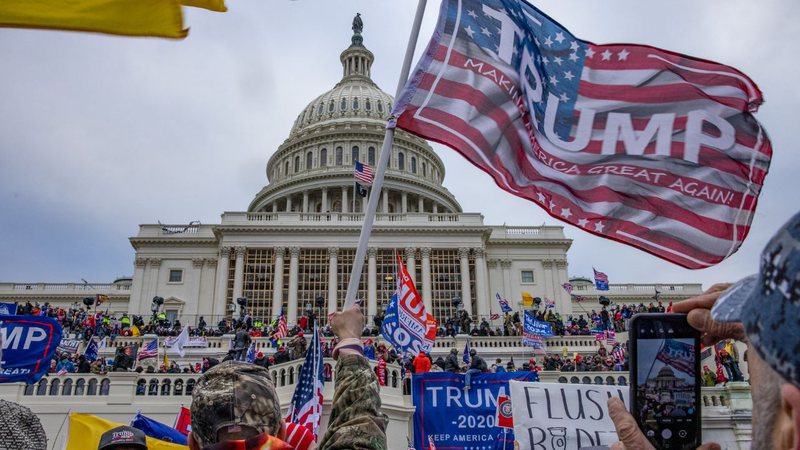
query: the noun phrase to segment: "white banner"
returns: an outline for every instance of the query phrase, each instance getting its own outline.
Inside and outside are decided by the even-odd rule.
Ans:
[[[520,445],[520,450],[577,450],[584,447],[599,446],[609,446],[618,440],[614,426],[608,414],[607,402],[609,398],[618,397],[627,405],[629,404],[629,387],[622,386],[591,385],[510,381],[509,385],[512,404],[515,439]]]

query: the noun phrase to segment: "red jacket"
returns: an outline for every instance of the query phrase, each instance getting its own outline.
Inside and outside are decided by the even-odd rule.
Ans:
[[[413,365],[416,373],[425,373],[430,371],[431,367],[431,363],[430,359],[426,356],[420,352],[413,361]]]

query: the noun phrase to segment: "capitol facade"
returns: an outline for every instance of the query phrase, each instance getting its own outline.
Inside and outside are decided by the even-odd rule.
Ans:
[[[367,201],[354,188],[354,162],[375,165],[394,100],[370,79],[374,58],[357,32],[341,55],[342,77],[332,89],[316,97],[299,114],[288,136],[266,163],[266,185],[257,192],[245,211],[224,212],[218,224],[144,224],[130,242],[135,251],[132,277],[101,284],[22,282],[0,282],[0,302],[43,302],[65,307],[95,294],[107,294],[109,313],[150,316],[153,297],[165,298],[163,309],[169,319],[195,325],[200,315],[211,325],[224,318],[239,318],[237,299],[246,296],[250,315],[268,321],[284,312],[290,325],[309,309],[317,308],[320,320],[343,305]],[[467,212],[442,184],[447,170],[428,142],[397,129],[383,190],[367,194],[381,196],[358,293],[370,318],[384,309],[396,287],[395,253],[402,257],[428,310],[438,319],[454,317],[458,302],[478,322],[501,312],[495,294],[507,298],[515,311],[522,310],[522,293],[553,300],[561,315],[582,314],[600,307],[591,280],[568,277],[568,251],[572,243],[561,226],[515,226],[486,224],[480,212]],[[124,422],[137,410],[171,424],[178,404],[188,405],[196,374],[159,374],[111,373],[103,376],[80,374],[46,378],[38,386],[0,385],[0,397],[25,404],[41,417],[52,443],[63,438],[62,423],[68,411],[88,412]],[[704,426],[736,448],[746,448],[749,441],[749,388],[705,388]],[[679,301],[702,292],[699,284],[614,284],[603,295],[618,303],[648,303],[656,290],[664,302]],[[391,449],[407,449],[405,437],[411,435],[414,406],[397,381],[382,389],[383,409],[390,419],[389,440]],[[486,359],[515,357],[521,362],[533,357],[530,349],[522,346],[519,337],[480,337],[471,343]],[[626,384],[627,372],[574,374],[569,375],[542,373],[542,381]],[[284,407],[289,405],[300,360],[271,368]],[[566,336],[547,340],[550,351],[593,352],[599,347],[593,337]],[[226,337],[210,338],[206,348],[191,349],[179,362],[195,363],[203,356],[224,356],[230,345]],[[464,348],[464,337],[437,339],[432,356],[445,355],[451,347]],[[575,302],[561,286],[571,281],[584,302]],[[139,395],[136,388],[139,382],[157,386],[155,394]],[[325,384],[325,405],[329,406],[334,383]],[[116,347],[148,338],[117,338]],[[260,350],[272,352],[265,339],[255,339]],[[396,381],[400,368],[392,365],[389,370]]]

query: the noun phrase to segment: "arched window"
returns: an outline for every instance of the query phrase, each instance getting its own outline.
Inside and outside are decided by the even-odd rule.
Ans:
[[[357,146],[353,146],[351,152],[351,159],[353,164],[360,159],[360,154],[359,147]]]
[[[371,103],[369,98],[368,98],[366,99],[365,100],[365,110],[367,111],[371,111]]]
[[[377,103],[377,109],[379,113],[383,113],[384,109],[383,110],[383,105],[382,101],[379,100]]]
[[[347,109],[347,102],[346,98],[342,98],[340,102],[340,110],[342,111],[346,111]]]
[[[375,148],[373,147],[369,147],[368,152],[368,164],[374,166],[375,164],[375,157],[376,157],[375,153]]]
[[[294,166],[294,172],[297,173],[300,171],[300,157],[298,156],[295,157]]]
[[[166,396],[170,395],[171,387],[171,381],[168,379],[164,379],[166,380],[163,380],[161,385],[160,394],[162,396]]]
[[[24,393],[25,396],[29,396],[33,395],[34,391],[34,386],[33,384],[29,384],[25,386]],[[70,381],[71,383],[71,379],[66,381]]]
[[[324,112],[324,106],[321,102],[318,107],[318,116],[322,116]]]
[[[67,379],[64,383],[64,385],[62,391],[62,395],[67,396],[71,395],[72,393],[73,382],[71,379]]]
[[[334,112],[335,108],[335,104],[334,100],[331,99],[329,103],[329,107],[328,110],[330,113]]]
[[[427,166],[426,162],[422,162],[422,173],[423,177],[426,177],[427,175]]]
[[[402,171],[403,170],[405,170],[405,157],[404,153],[400,152],[399,154],[398,152],[398,169]]]
[[[412,173],[416,174],[417,172],[417,162],[416,158],[412,156],[410,162],[411,160],[411,169]]]
[[[43,396],[47,394],[47,380],[48,379],[44,378],[39,381],[39,382],[37,386],[36,393],[37,396]],[[82,381],[84,380],[79,380]]]
[[[354,97],[353,100],[353,108],[354,110],[358,110],[360,105],[359,106],[359,101],[357,97]]]
[[[158,380],[156,379],[151,379],[149,383],[148,394],[149,396],[153,396],[158,395]]]
[[[78,396],[82,396],[84,395],[86,379],[78,379],[75,384],[75,391],[74,395]]]
[[[327,165],[327,149],[323,148],[320,152],[320,166],[322,167],[326,167]]]
[[[312,168],[313,166],[313,154],[312,152],[308,152],[306,156],[306,170],[308,170]]]
[[[293,385],[294,383],[294,379],[295,371],[294,367],[290,367],[289,370],[288,377],[289,385]]]
[[[89,380],[87,390],[87,395],[93,396],[97,394],[97,379],[93,378]]]
[[[59,395],[60,380],[56,379],[55,379],[51,382],[50,386],[49,395],[51,396],[55,396]]]
[[[181,380],[176,380],[175,384],[174,385],[174,395],[179,396],[183,395],[183,381]]]
[[[185,395],[187,396],[191,396],[195,385],[195,379],[191,379],[186,382],[186,386]]]
[[[109,395],[110,385],[110,380],[106,378],[107,379],[103,379],[100,385],[100,395],[103,396],[107,396]]]
[[[342,147],[337,147],[335,151],[335,163],[338,167],[339,166],[343,165],[343,151]]]
[[[287,162],[286,160],[285,165],[284,175],[289,175],[290,168],[290,164],[288,160]]]

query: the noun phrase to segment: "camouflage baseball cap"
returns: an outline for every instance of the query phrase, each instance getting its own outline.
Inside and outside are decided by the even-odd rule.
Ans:
[[[258,433],[278,434],[283,422],[278,397],[268,371],[261,366],[237,361],[227,361],[216,366],[204,373],[198,381],[193,391],[191,408],[192,432],[203,447],[218,442],[219,431],[236,432],[244,428],[254,429]]]

